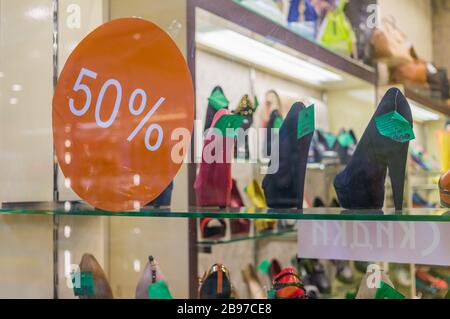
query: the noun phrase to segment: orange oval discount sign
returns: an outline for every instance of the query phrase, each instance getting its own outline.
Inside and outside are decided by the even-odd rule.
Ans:
[[[138,18],[127,18],[111,21],[101,26],[88,35],[75,49],[68,59],[60,76],[53,99],[53,134],[58,162],[66,178],[66,182],[78,195],[96,208],[115,212],[136,210],[153,200],[170,184],[182,165],[182,161],[173,161],[172,150],[179,141],[172,137],[173,130],[181,129],[191,134],[194,120],[194,92],[190,73],[183,56],[171,38],[153,23]]]

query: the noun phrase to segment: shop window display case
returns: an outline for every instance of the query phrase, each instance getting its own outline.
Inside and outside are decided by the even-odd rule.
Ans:
[[[330,50],[304,33],[304,29],[284,21],[283,10],[271,15],[276,8],[263,6],[271,1],[181,0],[166,2],[107,0],[84,1],[30,0],[22,1],[0,0],[0,83],[1,157],[0,202],[0,297],[7,298],[146,298],[151,294],[142,276],[151,268],[153,255],[158,265],[157,278],[166,280],[173,298],[203,298],[200,279],[216,263],[227,267],[233,298],[268,298],[279,272],[293,266],[310,298],[363,298],[360,286],[370,265],[382,269],[396,290],[406,298],[443,298],[448,290],[449,273],[450,211],[439,205],[438,179],[445,171],[444,157],[439,157],[444,147],[436,135],[443,131],[450,112],[450,105],[401,84],[378,84],[378,66]],[[190,156],[174,178],[170,202],[139,207],[133,211],[110,212],[94,208],[75,193],[56,160],[53,148],[51,110],[54,89],[66,61],[83,38],[103,23],[125,17],[138,17],[154,22],[171,37],[185,57],[195,88],[195,123]],[[255,130],[267,127],[268,113],[275,110],[284,120],[295,101],[315,106],[315,129],[321,132],[344,133],[343,138],[360,140],[379,103],[391,87],[400,88],[412,109],[415,140],[411,141],[405,172],[402,209],[396,209],[390,179],[386,178],[383,206],[379,208],[341,208],[333,181],[347,164],[334,149],[321,153],[320,160],[313,156],[306,165],[302,203],[288,208],[267,207],[262,184],[270,165],[263,139],[253,140],[235,151],[243,156],[230,163],[234,204],[202,204],[196,183],[201,173],[203,135],[211,96],[217,86],[221,87],[230,111],[238,112],[245,94],[252,105],[251,125]],[[90,283],[88,279],[73,274],[92,274],[95,278],[95,294],[74,290],[74,282]],[[436,156],[425,168],[422,149]],[[99,278],[108,282],[107,288],[97,286]],[[124,158],[133,157],[124,150]]]

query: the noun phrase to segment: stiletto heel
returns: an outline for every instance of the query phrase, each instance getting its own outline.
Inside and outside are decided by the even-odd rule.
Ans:
[[[384,96],[361,139],[352,158],[344,170],[335,177],[334,184],[339,201],[342,207],[348,209],[379,209],[383,208],[385,191],[384,186],[388,166],[391,178],[396,210],[402,210],[405,172],[409,141],[415,137],[412,131],[413,121],[410,107],[404,95],[397,89],[390,89]]]
[[[408,145],[401,145],[401,147],[398,154],[401,154],[401,156],[393,157],[389,159],[387,164],[392,186],[393,195],[394,199],[394,205],[396,210],[401,210],[403,205],[404,184],[405,176],[406,164],[406,160],[408,149]],[[406,157],[402,158],[403,154]]]

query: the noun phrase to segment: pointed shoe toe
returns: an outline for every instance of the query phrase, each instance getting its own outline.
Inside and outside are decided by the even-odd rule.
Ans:
[[[101,266],[94,256],[90,254],[84,254],[79,265],[80,271],[83,273],[92,273],[93,280],[94,284],[94,295],[92,296],[80,297],[80,299],[113,299],[113,295],[112,290],[106,275]]]

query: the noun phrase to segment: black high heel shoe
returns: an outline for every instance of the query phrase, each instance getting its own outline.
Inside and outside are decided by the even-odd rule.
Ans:
[[[401,210],[403,205],[404,180],[409,141],[415,137],[412,131],[413,121],[410,107],[404,95],[397,89],[390,89],[383,98],[362,137],[351,160],[343,171],[336,176],[334,184],[341,207],[349,209],[382,209],[384,202],[384,189],[386,174],[388,167],[393,191],[395,210]],[[382,135],[379,130],[383,124],[381,116],[394,111],[398,112],[403,118],[397,116],[399,125],[410,125],[410,130],[404,134],[398,135],[393,134],[389,137]],[[377,120],[379,128],[377,128]]]
[[[226,267],[221,264],[214,264],[209,271],[200,282],[200,286],[199,295],[200,299],[230,299],[232,296],[232,288],[229,273]]]
[[[271,152],[278,151],[279,155],[279,167],[276,173],[266,175],[263,181],[263,185],[268,207],[273,208],[294,208],[303,209],[304,182],[309,150],[314,130],[306,135],[302,136],[299,140],[298,135],[299,114],[306,106],[302,103],[295,103],[287,115],[279,131],[279,149],[272,149]]]

